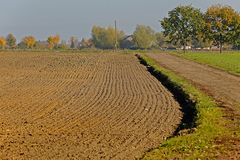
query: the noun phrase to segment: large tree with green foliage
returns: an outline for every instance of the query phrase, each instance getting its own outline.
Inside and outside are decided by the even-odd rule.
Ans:
[[[169,10],[168,16],[170,17],[166,18],[165,18],[161,21],[161,25],[164,30],[164,35],[169,37],[170,41],[171,42],[175,44],[179,43],[179,44],[183,46],[185,52],[186,47],[192,40],[194,38],[196,39],[199,32],[201,32],[203,24],[204,24],[203,16],[199,9],[197,9],[191,6],[179,6],[174,9],[170,11]]]
[[[10,48],[14,48],[16,45],[16,40],[15,36],[11,33],[9,34],[8,34],[6,38],[7,46]]]
[[[115,29],[112,27],[107,27],[107,28],[95,26],[92,29],[92,39],[95,46],[95,47],[103,49],[113,49],[117,46],[115,46],[116,42],[116,37],[117,39],[117,45],[119,45],[121,40],[123,39],[125,35],[123,31],[119,31],[118,29],[115,33]]]
[[[232,7],[228,6],[215,5],[210,7],[209,7],[205,15],[205,21],[206,23],[205,28],[205,32],[206,38],[210,39],[211,40],[217,45],[220,47],[220,52],[222,52],[223,45],[226,43],[231,43],[233,44],[238,41],[239,37],[239,33],[240,27],[239,29],[240,23],[240,14],[233,9]]]
[[[155,45],[156,41],[156,38],[154,30],[151,27],[142,25],[137,25],[136,29],[133,34],[133,40],[135,44],[136,47],[142,49],[146,49],[150,48]]]

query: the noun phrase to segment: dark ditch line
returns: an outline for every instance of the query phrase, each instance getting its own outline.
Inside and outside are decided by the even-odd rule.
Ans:
[[[196,107],[196,102],[192,101],[189,95],[186,93],[184,91],[180,86],[173,82],[165,75],[159,71],[158,71],[148,64],[148,62],[138,54],[134,55],[137,57],[141,64],[145,66],[150,73],[156,78],[173,94],[174,98],[179,104],[183,113],[183,117],[181,121],[181,123],[173,134],[173,135],[168,138],[170,138],[179,135],[181,135],[193,132],[195,127],[196,127],[197,111],[195,105]]]

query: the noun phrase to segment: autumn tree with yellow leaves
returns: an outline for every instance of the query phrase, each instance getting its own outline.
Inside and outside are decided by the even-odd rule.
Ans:
[[[47,41],[49,45],[49,47],[50,49],[57,48],[58,45],[60,41],[60,36],[58,35],[54,35],[56,36],[49,36],[47,40]]]
[[[205,15],[205,23],[206,23],[204,31],[204,35],[205,35],[207,39],[211,40],[216,44],[214,45],[218,45],[220,49],[220,54],[222,51],[223,45],[226,43],[232,43],[232,44],[239,39],[240,21],[240,14],[231,7],[229,6],[214,5],[214,6],[209,7]]]
[[[3,49],[5,48],[7,43],[5,38],[4,37],[0,37],[0,48]]]
[[[25,37],[24,37],[22,41],[26,46],[28,48],[33,48],[35,46],[36,42],[36,41],[35,37],[31,36],[27,36]]]

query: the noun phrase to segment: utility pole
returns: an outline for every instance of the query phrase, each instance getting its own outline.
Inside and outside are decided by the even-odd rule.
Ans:
[[[115,19],[115,49],[116,51],[118,47],[118,43],[117,30],[117,21]]]

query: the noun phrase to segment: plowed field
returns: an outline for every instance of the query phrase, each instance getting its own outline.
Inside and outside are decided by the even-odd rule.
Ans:
[[[179,105],[174,99],[170,92],[163,87],[160,82],[153,77],[138,61],[133,55],[113,54],[35,53],[0,53],[0,159],[132,159],[141,157],[146,150],[157,146],[167,137],[173,133],[180,122],[182,116]]]

